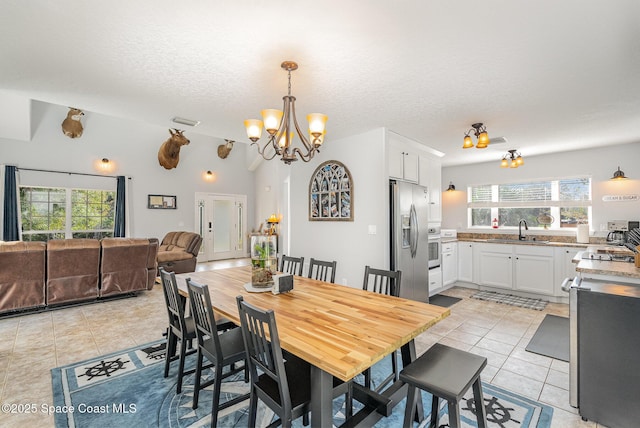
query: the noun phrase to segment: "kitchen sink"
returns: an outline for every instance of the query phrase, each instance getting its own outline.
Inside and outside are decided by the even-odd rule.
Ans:
[[[501,238],[490,238],[492,239],[487,239],[486,242],[493,243],[519,244],[531,243],[542,244],[546,244],[550,242],[547,240],[539,240],[532,238],[528,238],[524,240],[511,239]]]

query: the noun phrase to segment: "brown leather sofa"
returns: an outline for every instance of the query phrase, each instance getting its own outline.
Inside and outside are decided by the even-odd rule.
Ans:
[[[93,239],[63,239],[61,240],[50,240],[47,244],[47,279],[46,283],[47,295],[47,304],[59,304],[98,298],[99,283],[100,255],[100,241]]]
[[[53,305],[61,305],[82,301],[152,289],[155,283],[157,265],[156,258],[159,245],[157,239],[105,238],[101,241],[89,239],[52,240],[47,243],[41,242],[0,242],[0,314]]]
[[[45,305],[45,256],[46,244],[42,242],[0,242],[0,313],[27,308],[33,308]]]
[[[197,257],[202,241],[202,237],[197,233],[182,231],[168,232],[163,239],[158,250],[157,261],[158,259],[158,267],[163,267],[166,271],[173,272],[177,274],[181,273],[194,272],[197,262]]]
[[[101,277],[101,287],[99,291],[100,297],[144,290],[151,290],[155,283],[157,266],[156,259],[158,251],[158,239],[110,238],[103,238],[102,243],[102,253],[100,273]]]

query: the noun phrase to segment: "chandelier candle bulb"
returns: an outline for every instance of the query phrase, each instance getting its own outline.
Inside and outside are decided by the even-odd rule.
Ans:
[[[256,142],[261,137],[263,124],[262,120],[254,119],[248,119],[244,121],[244,122],[248,137],[251,141]]]
[[[264,126],[267,131],[270,135],[274,135],[277,131],[280,126],[283,114],[283,112],[279,110],[275,109],[264,109],[261,113],[264,122]]]
[[[313,135],[317,134],[320,135],[324,132],[325,126],[327,120],[327,116],[323,114],[319,113],[313,113],[306,116],[309,123],[309,132]]]

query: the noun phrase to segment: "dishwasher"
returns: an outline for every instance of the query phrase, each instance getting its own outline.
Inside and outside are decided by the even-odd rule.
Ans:
[[[611,428],[636,426],[640,420],[640,409],[637,405],[637,400],[640,395],[640,371],[638,367],[638,357],[640,353],[640,336],[637,329],[640,324],[640,286],[631,284],[576,277],[572,279],[565,279],[562,289],[569,292],[570,344],[570,405],[578,408],[580,416],[585,420],[593,421]]]

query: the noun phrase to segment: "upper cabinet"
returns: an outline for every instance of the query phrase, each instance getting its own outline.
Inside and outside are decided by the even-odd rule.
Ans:
[[[421,155],[419,158],[419,183],[428,188],[429,202],[429,222],[441,222],[442,218],[441,194],[442,190],[441,175],[441,160],[439,157],[427,155]]]
[[[388,177],[419,184],[427,188],[429,196],[429,222],[441,222],[441,158],[443,154],[418,142],[402,136],[391,131],[387,131]]]
[[[395,178],[416,183],[418,183],[419,177],[419,158],[417,153],[413,152],[399,141],[391,139],[389,141],[389,175],[391,178]]]

